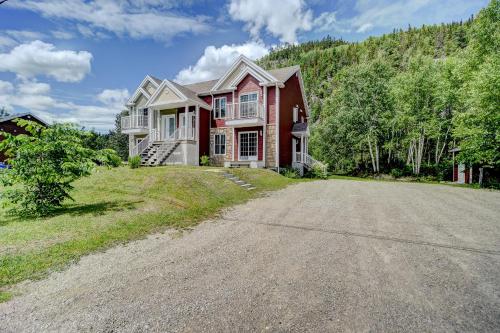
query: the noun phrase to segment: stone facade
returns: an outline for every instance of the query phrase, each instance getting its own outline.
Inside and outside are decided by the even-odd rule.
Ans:
[[[275,164],[276,162],[276,126],[274,125],[269,124],[267,125],[266,146],[266,167],[272,168],[276,166]]]
[[[210,128],[210,157],[211,163],[215,166],[224,166],[224,161],[232,161],[232,152],[233,138],[232,136],[233,132],[232,128]],[[214,149],[215,145],[214,138],[214,134],[225,133],[226,137],[226,155],[214,155]]]

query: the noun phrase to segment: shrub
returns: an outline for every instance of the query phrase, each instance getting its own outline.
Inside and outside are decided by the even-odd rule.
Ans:
[[[328,176],[326,169],[323,169],[320,165],[316,164],[312,167],[311,174],[313,178],[326,179]]]
[[[399,178],[403,176],[404,175],[404,171],[398,168],[394,168],[390,170],[390,175],[395,178]]]
[[[0,181],[3,185],[9,187],[2,193],[2,204],[11,208],[8,212],[28,216],[41,216],[49,214],[61,205],[65,199],[72,199],[69,193],[73,188],[71,183],[80,178],[89,175],[95,166],[95,160],[106,153],[85,147],[84,142],[89,133],[78,129],[72,124],[56,124],[46,128],[35,122],[21,119],[15,121],[29,133],[15,136],[5,132],[0,132],[4,139],[0,144],[0,151],[5,151],[8,157],[8,162],[11,167],[8,171],[0,173]]]
[[[122,165],[122,161],[120,156],[119,156],[115,150],[111,149],[104,149],[100,151],[99,150],[98,158],[97,158],[99,163],[106,166],[111,167],[118,167]]]
[[[203,166],[209,166],[210,164],[210,160],[208,156],[207,155],[203,155],[202,157],[201,155],[200,161],[200,165]]]
[[[294,179],[300,178],[300,175],[297,169],[293,168],[281,168],[279,173],[286,177]]]
[[[130,159],[128,160],[130,168],[133,169],[139,168],[141,163],[141,157],[137,155],[136,156],[132,156],[128,158]]]

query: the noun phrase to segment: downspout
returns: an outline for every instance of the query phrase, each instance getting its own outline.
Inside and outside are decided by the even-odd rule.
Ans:
[[[264,86],[264,102],[263,100],[264,106],[264,119],[263,138],[263,162],[265,168],[266,166],[266,161],[267,149],[266,151],[267,141],[266,139],[267,135],[267,86]]]
[[[280,128],[280,96],[279,87],[278,83],[276,83],[275,88],[276,108],[276,124],[275,128],[276,136],[276,158],[275,156],[276,162],[276,167],[279,174],[280,171],[279,154],[280,142],[279,138]]]

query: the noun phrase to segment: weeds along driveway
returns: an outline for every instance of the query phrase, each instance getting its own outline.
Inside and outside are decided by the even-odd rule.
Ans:
[[[297,184],[229,210],[218,220],[205,223],[179,238],[177,234],[160,234],[97,254],[88,256],[64,272],[52,274],[48,279],[19,286],[23,294],[9,302],[0,304],[0,332],[37,331],[263,331],[480,331],[500,331],[500,193],[435,185],[330,180]]]

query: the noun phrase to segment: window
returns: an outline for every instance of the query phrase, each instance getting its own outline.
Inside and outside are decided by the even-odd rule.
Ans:
[[[225,155],[226,151],[226,138],[225,134],[215,134],[214,137],[214,154],[217,155]]]
[[[294,107],[293,110],[293,121],[294,123],[298,122],[298,117],[299,109],[298,107]]]
[[[255,117],[257,116],[257,112],[258,94],[256,91],[255,93],[251,93],[240,95],[240,117],[243,118],[248,118]]]
[[[215,98],[214,101],[214,118],[225,118],[226,114],[226,97],[221,97],[219,98]]]

